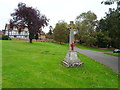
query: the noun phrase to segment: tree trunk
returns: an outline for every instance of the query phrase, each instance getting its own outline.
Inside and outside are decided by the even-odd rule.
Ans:
[[[30,40],[30,43],[32,43],[32,39],[28,39]]]

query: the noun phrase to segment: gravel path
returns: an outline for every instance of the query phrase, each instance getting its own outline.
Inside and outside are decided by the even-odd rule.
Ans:
[[[102,52],[94,51],[82,49],[80,49],[76,47],[75,48],[76,51],[89,57],[92,59],[97,61],[109,68],[118,73],[120,73],[120,70],[118,70],[118,63],[119,63],[120,66],[120,61],[118,62],[118,57],[114,56],[107,55]]]

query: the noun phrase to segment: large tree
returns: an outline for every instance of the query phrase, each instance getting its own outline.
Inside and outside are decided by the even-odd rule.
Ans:
[[[108,12],[107,14],[106,12],[106,16],[99,21],[97,28],[98,33],[97,34],[97,42],[98,46],[100,45],[109,47],[111,46],[116,48],[120,48],[120,41],[119,43],[120,39],[119,38],[120,32],[119,27],[120,29],[120,0],[105,0],[101,2],[101,4],[110,5],[114,4],[115,3],[117,4],[117,8],[116,9],[114,8],[112,9],[111,7]]]
[[[55,40],[61,43],[62,42],[68,42],[69,36],[69,30],[65,27],[67,27],[67,23],[63,21],[61,21],[57,23],[53,31],[53,35],[54,39]]]
[[[111,41],[107,43],[109,44],[109,45],[116,48],[120,48],[120,41],[119,43],[120,39],[119,37],[120,33],[120,11],[117,7],[116,11],[115,9],[109,9],[109,12],[105,14],[107,15],[102,19],[100,20],[98,24],[97,31],[101,32],[106,36],[111,39],[108,39]]]
[[[116,1],[117,7],[118,8],[120,8],[120,0],[105,0],[100,3],[103,4],[104,3],[106,5],[110,5],[115,3]]]
[[[30,43],[32,43],[32,39],[34,38],[34,35],[38,34],[40,32],[41,28],[48,25],[48,20],[45,15],[42,15],[39,10],[35,9],[36,8],[25,6],[27,5],[23,3],[19,3],[18,6],[18,8],[14,10],[16,11],[10,15],[13,17],[10,21],[11,22],[13,23],[11,24],[18,25],[22,25],[27,26],[29,31],[29,35]]]
[[[84,42],[91,46],[91,45],[95,44],[96,40],[96,36],[95,33],[96,35],[95,28],[96,24],[97,20],[96,21],[97,17],[93,12],[89,11],[84,13],[83,13],[76,17],[76,24],[78,31],[77,35],[78,34],[77,36],[80,42]]]

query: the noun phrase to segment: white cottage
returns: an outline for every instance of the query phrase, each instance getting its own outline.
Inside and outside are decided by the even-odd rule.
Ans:
[[[29,32],[27,26],[15,25],[12,27],[11,28],[10,24],[6,24],[5,26],[5,30],[3,31],[5,35],[7,35],[11,38],[18,38],[25,39],[29,39]]]

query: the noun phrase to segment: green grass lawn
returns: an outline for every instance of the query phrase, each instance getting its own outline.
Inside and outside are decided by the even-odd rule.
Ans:
[[[93,60],[81,54],[78,54],[81,61],[85,63],[84,66],[85,67],[72,68],[68,68],[64,67],[59,63],[65,58],[68,48],[69,50],[68,45],[64,44],[61,45],[56,43],[40,42],[33,42],[33,44],[31,44],[26,41],[3,41],[2,44],[3,49],[2,50],[2,56],[3,64],[2,71],[3,78],[2,76],[3,84],[3,88],[118,88],[118,74],[117,74],[104,66]]]

